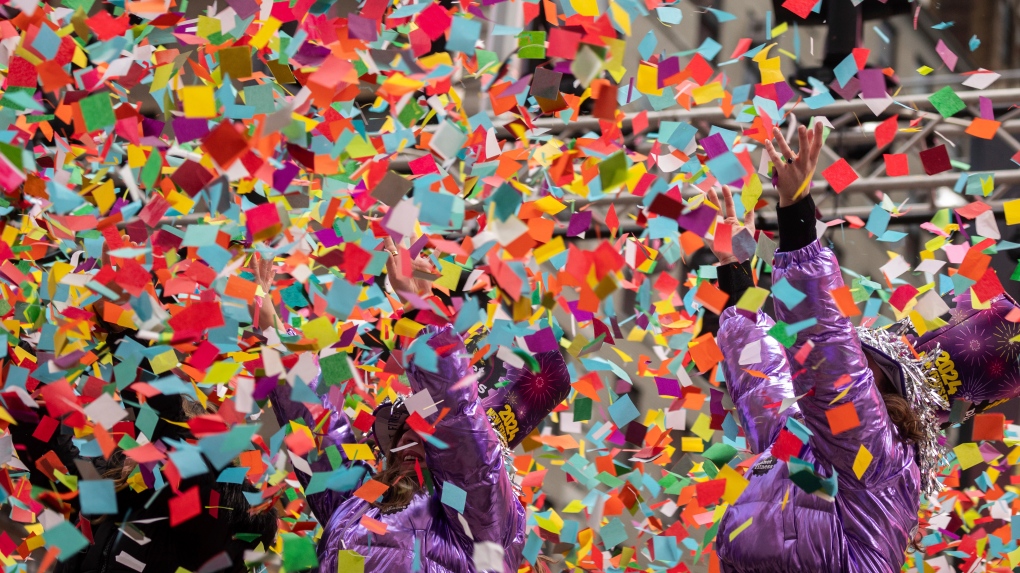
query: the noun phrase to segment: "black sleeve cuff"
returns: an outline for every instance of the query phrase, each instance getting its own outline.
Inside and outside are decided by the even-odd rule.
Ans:
[[[817,239],[816,222],[816,207],[812,198],[809,194],[803,199],[791,205],[784,207],[777,207],[777,214],[779,233],[779,251],[786,252],[796,251],[809,245]]]
[[[717,269],[719,288],[729,295],[726,305],[727,308],[736,304],[747,289],[754,286],[751,264],[750,260],[742,263],[733,263],[724,265],[720,265]]]

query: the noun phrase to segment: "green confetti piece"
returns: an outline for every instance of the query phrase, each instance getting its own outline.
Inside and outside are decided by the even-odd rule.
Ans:
[[[306,537],[291,533],[283,533],[281,536],[283,543],[283,562],[284,566],[288,572],[293,572],[300,571],[316,567],[319,563],[316,555],[315,546],[311,539]]]
[[[90,132],[98,130],[102,130],[113,126],[116,122],[116,117],[111,102],[109,93],[103,92],[82,99],[79,103],[86,128]]]
[[[579,397],[575,399],[574,408],[574,422],[589,421],[591,417],[593,401],[589,398],[585,397]]]
[[[944,118],[948,118],[958,113],[966,108],[966,104],[959,98],[950,86],[947,86],[929,96],[928,100]]]
[[[779,321],[768,331],[768,335],[773,337],[785,347],[790,348],[796,341],[796,334],[789,334],[786,323]]]

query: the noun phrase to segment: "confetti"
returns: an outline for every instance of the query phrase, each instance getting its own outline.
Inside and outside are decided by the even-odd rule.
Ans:
[[[145,553],[165,536],[188,535],[231,512],[251,518],[250,531],[202,532],[244,548],[253,568],[363,572],[379,546],[398,546],[408,571],[433,569],[433,536],[406,537],[395,512],[378,510],[401,488],[384,481],[390,463],[374,430],[387,424],[410,428],[400,477],[421,487],[462,560],[483,571],[515,566],[538,573],[547,561],[575,571],[723,570],[718,545],[747,543],[771,524],[742,511],[742,495],[758,479],[789,475],[773,503],[789,513],[807,505],[799,496],[839,497],[839,480],[876,476],[884,453],[852,442],[837,476],[824,464],[821,432],[844,440],[869,419],[855,401],[858,379],[828,370],[841,353],[827,345],[831,321],[880,329],[900,322],[911,337],[938,333],[965,308],[1007,318],[975,341],[1015,359],[1017,313],[1000,308],[1020,271],[1003,282],[998,260],[1015,250],[1008,227],[1020,223],[1020,201],[995,193],[1012,181],[1005,169],[978,162],[970,149],[1001,144],[1013,98],[989,87],[1000,79],[963,21],[929,25],[904,64],[882,25],[848,53],[818,54],[806,27],[826,18],[827,3],[793,0],[740,12],[666,1],[650,15],[626,2],[400,3],[366,0],[336,12],[328,2],[13,2],[2,15],[5,83],[0,106],[0,368],[4,383],[0,423],[1,497],[26,532],[0,534],[4,570],[42,569],[104,544],[95,537],[106,521],[123,526],[108,559],[129,570],[149,570],[167,560]],[[937,473],[945,492],[919,498],[921,551],[906,556],[907,569],[981,563],[989,569],[1017,566],[1011,502],[1018,430],[1008,418],[977,403],[969,443],[947,442],[950,459]],[[818,200],[820,245],[839,247],[842,281],[824,286],[791,274],[776,231],[774,167],[762,147],[772,132],[820,122],[826,127],[826,163],[802,185]],[[479,450],[447,425],[471,410],[514,447],[486,477],[517,491],[479,517],[475,487],[450,475],[478,463],[430,464]],[[939,362],[941,393],[977,399],[965,367],[973,361],[1015,386],[1005,362],[970,355]],[[171,571],[229,568],[219,547],[182,553]],[[726,291],[711,248],[726,250],[749,272],[739,292]],[[481,395],[483,409],[417,381],[446,374],[450,359],[464,364],[464,374],[442,388]],[[774,444],[755,444],[755,426],[743,427],[745,398],[773,417]],[[529,420],[513,406],[554,378],[563,384]],[[341,520],[357,533],[343,550],[319,555],[316,544]],[[701,18],[710,32],[679,52],[669,35]],[[735,214],[705,203],[705,191],[732,185]],[[944,189],[919,202],[915,184],[920,167]],[[808,54],[834,68],[787,76]],[[522,547],[482,540],[503,526]],[[401,400],[407,419],[390,419],[379,407]],[[731,220],[755,209],[757,230]],[[944,39],[963,29],[969,52]],[[726,32],[763,29],[767,42]],[[854,120],[833,129],[836,111]],[[874,153],[856,152],[874,136]],[[332,519],[338,498],[346,519]],[[568,492],[546,487],[568,480]]]

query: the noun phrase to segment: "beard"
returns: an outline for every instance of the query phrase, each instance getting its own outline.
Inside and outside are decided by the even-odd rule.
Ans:
[[[416,473],[413,469],[409,471],[403,469],[400,461],[392,453],[387,460],[387,468],[375,476],[375,480],[389,486],[381,501],[373,504],[380,509],[383,514],[398,512],[406,508],[411,502],[414,497],[424,489],[419,483]]]

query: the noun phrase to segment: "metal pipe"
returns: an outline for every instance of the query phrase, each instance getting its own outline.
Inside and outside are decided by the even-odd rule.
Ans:
[[[857,114],[872,113],[864,99],[856,99],[851,101],[839,101],[818,110],[811,109],[803,104],[787,103],[781,110],[782,114],[791,113],[799,118],[805,118],[817,115],[833,116],[849,113]],[[709,107],[700,106],[691,110],[648,111],[647,118],[650,126],[662,121],[676,121],[717,120],[728,119],[719,106]],[[980,97],[988,98],[994,103],[1014,103],[1020,100],[1020,89],[997,89],[999,90],[970,91],[957,94],[966,104],[977,104]],[[546,128],[555,131],[568,125],[577,129],[593,129],[598,127],[598,118],[582,117],[567,124],[557,118],[540,118],[533,121],[536,128]],[[895,98],[888,110],[898,110],[898,106],[907,110],[936,111],[928,100],[929,94],[910,94]],[[638,113],[627,113],[624,118],[624,122],[631,122]]]
[[[852,131],[833,131],[828,141],[838,146],[853,147],[875,145],[874,133],[856,129]],[[426,154],[419,150],[409,150],[390,161],[390,169],[399,173],[410,173],[409,161]],[[920,132],[897,132],[895,139],[897,141],[908,137],[908,143],[889,153],[903,153],[911,146],[931,133],[935,128],[929,124]],[[966,126],[947,123],[937,123],[939,133],[950,138],[963,136]],[[999,131],[1011,134],[1020,134],[1020,119],[1006,121],[1000,126]],[[652,147],[651,143],[646,140],[633,148],[636,152],[647,153]],[[739,123],[726,121],[715,125],[740,131],[742,127]],[[884,166],[880,166],[872,175],[880,173]],[[855,164],[855,170],[861,171]]]
[[[954,186],[959,177],[960,173],[944,173],[935,175],[914,175],[895,177],[872,177],[859,179],[846,188],[840,195],[867,192],[875,190],[887,191],[901,191],[915,189],[923,189]],[[605,204],[612,203],[618,206],[623,206],[639,204],[644,201],[644,196],[622,195],[601,197],[595,200],[579,199],[573,201],[575,208],[596,204]],[[999,171],[985,172],[984,175],[992,175],[996,184],[1020,184],[1020,170]],[[765,184],[763,188],[763,196],[773,198],[779,196],[772,184]],[[813,190],[819,190],[828,188],[828,183],[823,179],[813,180]]]
[[[917,225],[931,220],[939,209],[923,208],[925,209],[913,209],[900,216],[892,218],[889,223],[890,227],[909,225]],[[822,212],[821,220],[826,222],[844,218],[848,216],[855,216],[866,220],[872,211],[873,207],[851,207]],[[774,213],[767,215],[759,214],[756,218],[755,225],[757,229],[772,230],[778,229],[777,222]],[[645,229],[633,223],[623,223],[618,230],[618,233],[629,233],[638,235]],[[1004,211],[1003,202],[988,203],[995,215],[1001,215]],[[568,240],[582,240],[577,237],[566,237],[566,226],[554,230],[554,236],[562,236]],[[603,225],[599,225],[599,230],[609,236],[609,228]],[[589,238],[594,234],[594,226],[587,234]]]

